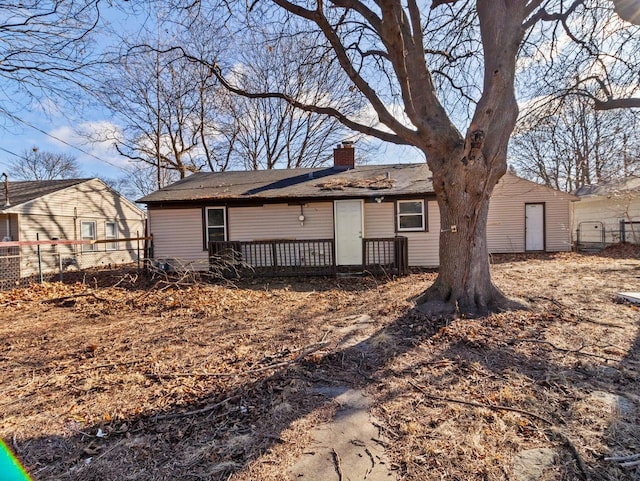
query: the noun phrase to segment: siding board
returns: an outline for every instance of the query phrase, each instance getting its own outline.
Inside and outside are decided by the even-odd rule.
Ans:
[[[525,251],[525,203],[545,203],[545,243],[547,252],[571,250],[571,235],[570,206],[573,196],[542,186],[507,173],[501,180],[495,188],[490,203],[487,225],[487,238],[489,253],[517,253]]]
[[[42,240],[57,239],[80,240],[80,222],[93,220],[96,224],[96,237],[104,240],[106,233],[105,221],[115,221],[118,228],[118,239],[144,235],[144,213],[120,195],[109,188],[100,179],[92,179],[12,207],[10,211],[19,213],[12,216],[12,240],[36,240],[37,236]],[[54,261],[56,253],[75,258],[79,267],[89,267],[117,263],[132,262],[136,260],[135,250],[137,246],[135,242],[119,243],[118,248],[123,251],[106,251],[105,245],[97,245],[95,251],[82,253],[79,246],[58,246],[57,251],[49,250],[43,258],[43,271],[55,271],[58,267]],[[23,259],[21,269],[22,277],[37,274],[37,265],[32,261],[37,252],[37,247],[22,247]],[[131,252],[123,250],[128,248]]]
[[[394,202],[383,202],[381,203],[364,203],[364,217],[365,237],[370,238],[389,238],[395,236],[394,221]]]
[[[305,219],[302,225],[299,219],[301,211],[300,205],[272,204],[257,207],[229,207],[228,212],[228,241],[247,241],[285,239],[296,239],[305,240],[334,238],[333,225],[333,202],[327,202],[306,204],[302,209]]]
[[[620,242],[620,220],[628,221],[640,222],[640,198],[632,194],[620,194],[609,197],[587,197],[582,199],[574,204],[574,216],[572,232],[574,240],[576,240],[576,231],[579,227],[581,222],[591,222],[598,221],[603,223],[605,230],[605,241],[607,244]],[[636,243],[640,242],[640,234],[637,226],[634,226],[635,236],[631,226],[627,226],[626,242],[632,242]],[[591,234],[590,238],[596,238]]]
[[[496,187],[490,203],[487,231],[489,252],[525,252],[525,203],[545,203],[546,247],[547,251],[565,251],[571,248],[570,232],[571,228],[570,205],[574,197],[519,178],[507,173]],[[227,211],[228,241],[250,241],[288,239],[310,240],[334,237],[333,202],[328,200],[320,202],[310,202],[303,207],[304,221],[302,226],[298,218],[301,213],[299,205],[269,204],[263,206],[229,207]],[[151,231],[154,235],[155,253],[156,258],[181,258],[206,262],[206,253],[203,249],[202,209],[197,208],[151,209],[149,213]],[[440,225],[439,209],[435,200],[427,200],[425,204],[427,212],[428,231],[422,232],[401,232],[397,234],[408,237],[409,266],[433,267],[438,266]],[[380,203],[364,202],[364,236],[368,238],[382,238],[396,236],[394,201]],[[218,206],[212,202],[211,207]]]
[[[174,209],[163,210],[153,209],[148,212],[150,232],[154,239],[154,258],[159,259],[175,259],[182,265],[188,265],[208,269],[208,253],[203,248],[202,236],[203,228],[202,209],[194,208]]]
[[[439,266],[439,248],[440,222],[439,209],[436,201],[428,201],[426,204],[428,227],[428,232],[402,232],[398,234],[408,237],[409,266],[434,267]]]
[[[434,267],[438,265],[438,254],[440,224],[439,211],[436,201],[425,201],[428,226],[426,232],[400,232],[396,234],[408,237],[409,266]],[[384,202],[380,204],[365,204],[365,236],[371,238],[395,237],[395,210],[393,202]]]

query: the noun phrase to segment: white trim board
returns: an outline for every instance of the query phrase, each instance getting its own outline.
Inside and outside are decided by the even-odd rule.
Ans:
[[[636,304],[640,304],[640,292],[619,292],[621,293],[617,293],[617,295],[618,299]]]

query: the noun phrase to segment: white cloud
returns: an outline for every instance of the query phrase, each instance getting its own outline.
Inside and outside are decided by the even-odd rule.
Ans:
[[[361,124],[370,126],[385,132],[392,132],[389,128],[380,122],[377,113],[371,105],[369,103],[353,117],[353,120]],[[398,122],[408,128],[413,129],[415,128],[406,114],[404,107],[396,102],[391,104],[386,104],[385,107]]]

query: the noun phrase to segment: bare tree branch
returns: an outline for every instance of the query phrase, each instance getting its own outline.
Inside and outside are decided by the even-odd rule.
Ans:
[[[634,108],[640,108],[640,98],[610,98],[604,101],[597,99],[594,100],[594,108],[597,110],[629,109]]]
[[[406,127],[391,114],[378,95],[374,87],[369,84],[358,72],[349,58],[337,32],[320,9],[315,11],[307,10],[285,0],[274,0],[275,3],[290,12],[311,21],[317,25],[331,45],[340,64],[347,75],[358,89],[367,99],[379,117],[379,121],[393,131],[395,135],[389,135],[378,129],[373,129],[353,121],[334,109],[328,108],[320,112],[338,119],[348,127],[368,135],[375,135],[380,134],[386,136],[384,140],[401,144],[416,143],[419,138],[414,131]],[[295,106],[307,110],[314,106],[302,107],[302,104],[293,99],[283,98]],[[360,4],[360,9],[365,8],[360,2],[352,1],[351,3],[356,6]],[[375,31],[377,26],[373,25]]]

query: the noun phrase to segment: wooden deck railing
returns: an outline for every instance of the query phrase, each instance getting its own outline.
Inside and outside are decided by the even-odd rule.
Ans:
[[[333,239],[320,239],[316,240],[276,240],[254,241],[215,241],[209,243],[209,258],[212,265],[226,265],[233,264],[233,269],[243,274],[250,270],[256,274],[277,276],[282,275],[330,275],[335,274],[336,268],[334,243]]]
[[[363,266],[364,270],[374,273],[384,273],[389,274],[404,275],[408,274],[408,237],[397,236],[393,238],[367,238],[363,239]]]
[[[301,240],[285,240],[243,241],[213,241],[209,243],[209,256],[211,269],[235,276],[248,274],[274,276],[305,275],[334,275],[337,271],[335,255],[335,244],[333,239]],[[404,275],[408,273],[408,243],[406,237],[363,239],[363,261],[361,267],[366,272]]]

